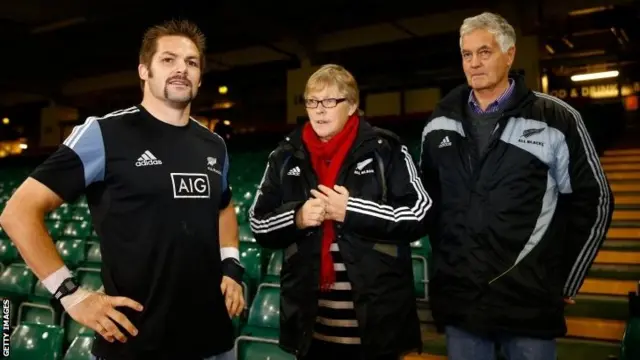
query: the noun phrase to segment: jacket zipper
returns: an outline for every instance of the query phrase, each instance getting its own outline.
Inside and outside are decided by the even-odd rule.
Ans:
[[[474,173],[473,180],[474,182],[477,181],[480,176],[480,172],[485,163],[486,159],[497,143],[497,139],[494,137],[496,133],[500,128],[500,123],[504,118],[505,114],[504,112],[500,114],[500,117],[496,125],[491,133],[491,139],[485,151],[477,165],[478,167]],[[515,266],[515,264],[497,276],[492,279],[487,283],[490,285],[496,281],[513,269]],[[469,161],[471,158],[469,154]],[[474,186],[474,184],[471,185]]]
[[[497,140],[494,136],[497,131],[499,130],[500,126],[500,120],[501,122],[504,116],[504,113],[502,113],[496,125],[491,133],[490,137],[490,141],[484,153],[480,159],[479,165],[478,163],[479,168],[482,168],[486,159],[495,146],[497,142]]]
[[[485,156],[487,156],[490,151],[495,146],[496,141],[497,143],[497,139],[493,138],[493,137],[496,132],[500,127],[500,122],[498,122],[491,135],[492,139],[491,143],[487,149],[486,153],[485,151]],[[489,281],[488,284],[490,285],[505,275],[510,271],[517,265],[513,263],[513,265]],[[500,116],[500,121],[504,118],[505,114],[503,112]]]

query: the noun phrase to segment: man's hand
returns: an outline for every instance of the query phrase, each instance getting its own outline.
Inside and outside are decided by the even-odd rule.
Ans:
[[[223,276],[221,284],[221,290],[225,297],[225,301],[228,312],[230,317],[239,316],[242,312],[244,310],[245,304],[243,293],[243,289],[241,285],[231,278],[227,276]]]
[[[564,300],[565,305],[574,305],[576,303],[574,299],[569,297],[565,297]]]
[[[349,194],[348,190],[344,186],[335,185],[333,189],[331,189],[323,185],[318,186],[319,191],[312,189],[311,193],[315,198],[323,201],[326,206],[326,211],[325,218],[328,219],[340,222],[344,222]]]
[[[319,199],[308,199],[298,211],[295,218],[296,220],[296,224],[299,229],[303,229],[309,227],[315,227],[320,225],[324,221],[325,215],[325,205],[323,201]],[[315,190],[311,190],[312,192]]]
[[[122,333],[114,323],[114,320],[132,335],[136,336],[138,331],[125,315],[115,308],[125,306],[131,308],[137,311],[142,311],[142,305],[135,301],[125,297],[113,297],[97,292],[92,292],[80,287],[76,292],[61,299],[61,301],[66,311],[74,320],[98,333],[109,342],[114,342],[114,338],[123,343],[127,342],[127,337]]]

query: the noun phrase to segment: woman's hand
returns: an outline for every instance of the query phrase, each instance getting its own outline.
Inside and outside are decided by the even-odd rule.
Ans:
[[[325,205],[323,201],[318,199],[308,199],[296,214],[295,221],[296,221],[296,225],[299,229],[303,229],[309,227],[315,227],[320,225],[324,221],[325,217]]]
[[[311,193],[315,198],[323,201],[326,207],[326,211],[324,218],[340,222],[344,222],[346,214],[346,209],[349,196],[349,192],[345,187],[337,185],[332,189],[323,185],[319,185],[318,190],[312,189]]]

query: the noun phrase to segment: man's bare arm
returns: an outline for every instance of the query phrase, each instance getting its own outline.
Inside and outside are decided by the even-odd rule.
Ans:
[[[40,280],[44,280],[63,267],[64,263],[56,248],[53,240],[47,230],[44,219],[47,213],[59,207],[64,202],[57,194],[33,178],[28,178],[8,201],[4,210],[0,216],[0,224],[15,245],[28,266]],[[50,291],[55,284],[44,284]],[[64,276],[69,274],[60,274]]]
[[[243,268],[239,261],[239,257],[238,224],[234,206],[231,200],[228,205],[219,212],[219,236],[222,265],[223,278],[221,284],[221,290],[225,297],[226,306],[230,316],[236,316],[240,315],[245,306],[242,287],[241,285],[244,272]]]
[[[230,201],[228,206],[221,210],[219,216],[219,235],[220,247],[224,257],[225,248],[229,249],[233,248],[238,249],[239,244],[238,237],[239,232],[237,218],[235,211],[235,207],[232,201]]]

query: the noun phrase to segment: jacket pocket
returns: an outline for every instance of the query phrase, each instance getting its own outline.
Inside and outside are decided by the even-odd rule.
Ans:
[[[557,301],[551,293],[546,270],[543,264],[535,268],[530,265],[525,263],[514,266],[500,276],[495,278],[494,281],[489,283],[490,288],[495,294],[500,303],[509,304],[517,303],[525,307],[536,307],[554,305]]]
[[[379,260],[384,263],[391,266],[395,265],[398,259],[399,253],[399,246],[395,244],[377,243],[373,243],[372,250],[377,253]]]
[[[385,286],[388,281],[396,281],[404,276],[408,269],[411,274],[411,264],[410,255],[405,255],[401,245],[387,243],[375,242],[354,237],[345,237],[345,244],[340,245],[341,251],[344,260],[350,274],[355,275],[362,280],[365,288],[369,291]],[[408,245],[406,251],[410,253],[410,249]]]
[[[283,254],[283,260],[287,262],[294,256],[299,252],[298,246],[299,245],[295,242],[284,249]]]

